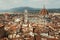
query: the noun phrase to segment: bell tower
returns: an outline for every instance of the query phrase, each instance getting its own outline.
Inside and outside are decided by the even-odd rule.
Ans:
[[[28,12],[25,8],[24,13],[24,23],[27,23],[28,21]]]

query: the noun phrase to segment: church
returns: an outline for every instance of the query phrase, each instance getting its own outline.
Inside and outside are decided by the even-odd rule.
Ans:
[[[28,11],[26,9],[24,13],[24,18],[25,22],[33,23],[46,25],[48,21],[47,22],[49,15],[49,14],[46,8],[45,8],[41,9],[41,10],[36,16],[35,14],[29,15]]]

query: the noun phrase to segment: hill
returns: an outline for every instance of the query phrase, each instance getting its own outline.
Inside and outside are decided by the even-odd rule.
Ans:
[[[27,7],[16,7],[18,8],[14,8],[7,10],[0,10],[0,12],[24,12],[25,9],[29,11],[27,12],[34,12],[32,13],[38,12],[42,9],[38,8],[35,8]],[[48,9],[47,8],[48,12],[53,13],[60,13],[60,8],[55,8],[57,9],[53,8],[55,9]]]

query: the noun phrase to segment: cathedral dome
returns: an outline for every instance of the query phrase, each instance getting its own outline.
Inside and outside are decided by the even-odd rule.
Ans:
[[[48,10],[44,8],[40,11],[40,15],[47,15],[48,14]]]

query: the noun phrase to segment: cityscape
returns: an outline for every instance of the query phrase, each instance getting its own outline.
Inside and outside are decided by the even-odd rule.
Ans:
[[[21,7],[13,8],[8,10],[0,10],[0,40],[60,40],[60,9],[59,8],[55,9],[55,8],[48,9],[46,6],[46,4],[44,4],[42,8],[38,8],[28,7],[23,6],[25,7]],[[7,9],[7,7],[5,8]],[[16,2],[15,1],[15,3],[16,3]],[[21,5],[22,5],[22,4],[21,3]],[[30,5],[29,4],[29,6],[30,6]],[[32,5],[31,4],[31,6],[32,6]],[[1,7],[0,6],[0,8],[1,8]]]

